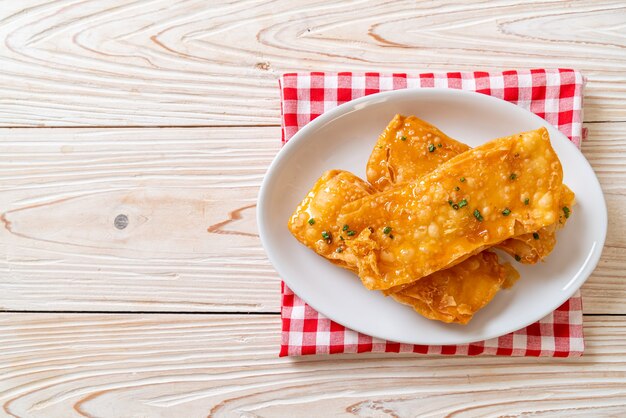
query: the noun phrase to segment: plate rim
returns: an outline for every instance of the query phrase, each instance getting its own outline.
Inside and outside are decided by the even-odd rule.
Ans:
[[[394,342],[410,344],[443,345],[456,345],[473,343],[503,336],[524,328],[544,318],[572,297],[588,279],[599,263],[605,244],[608,227],[608,215],[605,196],[599,181],[592,166],[578,147],[557,128],[544,119],[524,108],[499,98],[477,92],[457,89],[432,87],[434,88],[409,88],[376,93],[358,98],[342,104],[324,113],[305,125],[288,141],[284,144],[270,164],[264,176],[257,199],[257,212],[256,217],[261,243],[268,258],[281,279],[306,303],[321,314],[347,328],[364,334],[383,339],[387,338],[357,326],[347,326],[335,315],[317,307],[315,303],[311,303],[304,297],[300,296],[297,282],[293,283],[284,272],[276,258],[267,239],[268,226],[265,222],[266,214],[265,197],[271,185],[278,176],[277,167],[297,149],[299,143],[306,139],[309,132],[318,129],[349,112],[359,111],[359,104],[388,100],[389,97],[428,94],[472,97],[481,100],[527,113],[541,126],[551,126],[568,144],[573,149],[582,156],[583,162],[593,174],[593,178],[588,180],[594,182],[594,187],[600,191],[601,200],[596,204],[600,205],[594,212],[594,216],[601,216],[602,229],[596,246],[592,248],[589,260],[585,265],[582,272],[579,271],[575,284],[560,292],[561,297],[549,309],[539,310],[540,314],[532,316],[519,327],[502,332],[493,332],[482,336],[478,339],[472,338],[459,339],[453,343],[447,342],[432,342],[424,343],[409,341],[394,340]]]

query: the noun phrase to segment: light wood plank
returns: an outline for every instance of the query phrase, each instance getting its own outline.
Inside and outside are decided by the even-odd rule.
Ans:
[[[240,416],[245,417],[376,416],[505,416],[532,414],[559,416],[621,415],[626,411],[626,322],[625,318],[603,317],[587,318],[585,326],[587,349],[585,357],[572,359],[483,357],[447,357],[388,354],[339,355],[290,359],[277,359],[280,326],[278,316],[152,315],[77,315],[1,314],[0,320],[0,402],[6,414],[15,417],[196,417]]]
[[[572,67],[582,70],[589,77],[585,112],[587,120],[626,120],[626,42],[622,35],[626,17],[624,1],[551,1],[529,4],[512,0],[493,2],[425,2],[315,1],[304,4],[292,1],[215,3],[201,0],[89,1],[67,0],[23,0],[3,3],[0,9],[0,68],[0,126],[55,126],[256,125],[279,124],[277,77],[281,72],[299,70],[408,71],[509,69],[513,68]]]
[[[588,313],[626,313],[626,309],[623,305],[626,298],[626,259],[624,255],[626,247],[626,126],[622,123],[616,124],[588,124],[589,136],[587,140],[583,142],[582,151],[591,164],[601,183],[608,208],[609,218],[609,223],[606,242],[602,257],[597,268],[582,288],[584,307],[584,311]]]
[[[279,130],[275,128],[215,129],[21,129],[0,131],[0,232],[0,290],[0,306],[4,309],[74,310],[229,311],[277,311],[279,282],[265,255],[256,232],[255,209],[258,188],[268,166],[280,146]],[[129,221],[126,229],[117,229],[113,223],[118,215],[126,215]]]
[[[255,206],[258,188],[269,163],[279,148],[279,130],[273,127],[259,128],[128,129],[0,129],[0,250],[0,308],[10,310],[184,311],[279,312],[279,280],[261,248],[256,229]],[[626,313],[623,301],[626,297],[626,179],[626,132],[624,123],[604,123],[590,125],[590,136],[583,149],[602,181],[608,204],[610,224],[606,247],[600,265],[583,288],[586,313]],[[129,225],[121,231],[114,226],[114,219],[121,214],[128,215]]]

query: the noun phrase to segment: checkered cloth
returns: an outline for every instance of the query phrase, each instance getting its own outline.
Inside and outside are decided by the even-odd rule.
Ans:
[[[314,72],[285,74],[280,78],[282,126],[282,139],[285,143],[302,127],[323,113],[343,103],[369,94],[396,89],[438,87],[468,90],[490,95],[513,103],[538,115],[556,127],[579,147],[583,137],[582,120],[582,94],[584,79],[578,71],[567,69],[537,69],[523,71],[430,73],[417,75],[369,73],[360,74],[347,72],[333,73]],[[404,344],[381,340],[346,328],[318,313],[282,283],[282,334],[280,356],[294,356],[311,354],[383,352],[460,355],[547,356],[558,357],[582,356],[584,348],[582,320],[582,301],[579,292],[552,313],[536,323],[510,334],[484,341],[465,345],[447,346],[427,346]]]

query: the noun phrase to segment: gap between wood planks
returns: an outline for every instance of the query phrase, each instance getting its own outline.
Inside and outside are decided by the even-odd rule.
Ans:
[[[254,311],[166,311],[108,311],[104,310],[94,311],[68,310],[0,310],[0,314],[61,314],[95,314],[128,315],[232,315],[252,315],[261,316],[265,315],[272,316],[280,315],[280,312],[268,311],[252,312]],[[626,314],[610,313],[584,313],[584,317],[626,317]]]
[[[208,125],[196,124],[190,125],[118,125],[114,126],[104,125],[85,125],[63,126],[43,126],[21,125],[8,125],[4,126],[0,125],[0,129],[131,129],[144,128],[149,129],[170,128],[174,129],[189,128],[252,128],[257,127],[261,128],[274,127],[280,127],[280,124],[256,124],[246,125],[238,124],[232,125],[210,124]],[[599,121],[584,121],[583,124],[623,123],[626,123],[626,120],[603,120]]]
[[[21,125],[8,125],[4,126],[0,125],[0,129],[132,129],[143,128],[147,129],[170,128],[174,129],[187,128],[249,128],[258,127],[262,128],[271,127],[280,127],[280,124],[271,124],[231,125],[223,125],[215,124],[211,125],[193,124],[191,125],[118,125],[114,126],[104,125],[85,125],[63,126],[43,126]],[[600,121],[603,123],[611,123],[611,121]],[[616,121],[619,122],[626,122],[626,121]],[[588,122],[591,123],[598,123],[596,122]]]
[[[44,313],[55,314],[99,314],[132,315],[138,314],[161,315],[214,315],[280,315],[280,311],[195,311],[115,311],[101,310],[93,311],[71,310],[0,310],[0,314],[16,314],[33,313],[40,314]],[[608,314],[610,315],[621,316],[621,314]],[[608,315],[600,315],[604,317]]]

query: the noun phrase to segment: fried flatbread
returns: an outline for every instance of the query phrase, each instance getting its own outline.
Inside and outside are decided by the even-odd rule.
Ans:
[[[519,275],[516,271],[508,266],[501,265],[496,254],[487,250],[471,257],[453,267],[435,272],[419,280],[400,291],[390,295],[397,301],[411,306],[418,312],[427,318],[449,323],[467,324],[476,312],[489,303],[504,284],[506,280],[514,281]]]
[[[354,254],[343,253],[343,241],[349,237],[347,230],[343,231],[341,226],[337,225],[336,221],[340,211],[345,205],[374,193],[374,189],[366,182],[351,173],[340,170],[329,170],[320,177],[289,219],[288,228],[296,239],[313,250],[318,254],[343,267],[356,271],[356,260]],[[346,257],[350,259],[350,263],[345,262]]]
[[[417,312],[430,319],[466,324],[477,311],[489,303],[506,280],[516,279],[519,275],[512,267],[500,264],[496,255],[488,250],[471,257],[449,269],[438,271],[392,294],[397,301],[412,306]],[[350,230],[336,224],[337,216],[342,206],[374,193],[370,185],[351,173],[339,170],[332,170],[323,174],[290,218],[288,226],[293,235],[301,242],[332,262],[347,269],[356,270],[356,255],[343,251],[346,238],[350,240]]]
[[[366,171],[368,182],[378,191],[384,191],[395,187],[400,184],[411,182],[424,175],[429,173],[445,162],[470,149],[470,147],[451,138],[434,126],[414,116],[408,116],[396,115],[381,134],[368,160]]]
[[[436,127],[414,116],[396,115],[380,136],[370,156],[367,166],[367,179],[377,191],[383,191],[414,180],[432,171],[444,162],[470,149],[470,147],[448,136]],[[557,225],[563,226],[565,217],[559,224],[549,226],[533,233],[511,238],[497,246],[523,263],[534,264],[546,257],[553,249],[556,243],[555,231]],[[573,192],[563,184],[561,205],[571,209],[574,199]]]
[[[353,233],[345,239],[345,252],[356,257],[356,268],[363,283],[369,289],[383,290],[413,282],[432,273],[452,266],[485,249],[512,237],[535,232],[558,221],[562,182],[562,168],[557,156],[551,146],[547,130],[541,129],[494,140],[441,163],[436,169],[414,181],[390,190],[363,198],[346,205],[340,211],[337,227],[344,225]],[[441,148],[436,142],[434,152]]]

